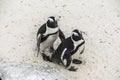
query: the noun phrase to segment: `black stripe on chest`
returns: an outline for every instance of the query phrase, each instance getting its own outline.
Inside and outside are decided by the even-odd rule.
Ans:
[[[41,37],[41,42],[43,42],[50,36],[58,33],[60,31],[57,31],[57,32],[49,34],[48,33],[45,37],[44,34],[42,38]]]
[[[71,52],[71,55],[75,54],[79,47],[83,45],[85,42],[82,42],[81,44],[76,47],[76,49]]]

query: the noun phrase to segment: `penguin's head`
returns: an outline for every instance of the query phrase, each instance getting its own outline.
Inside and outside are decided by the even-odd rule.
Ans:
[[[71,36],[74,41],[75,41],[83,40],[84,41],[82,34],[78,29],[76,29],[72,31],[72,35]]]
[[[58,27],[57,22],[54,16],[50,16],[47,21],[47,26],[51,28],[55,28]]]

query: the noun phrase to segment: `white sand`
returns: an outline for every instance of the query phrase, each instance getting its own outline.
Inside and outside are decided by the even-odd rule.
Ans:
[[[17,63],[28,63],[32,64],[38,61],[39,67],[41,63],[51,66],[57,70],[58,70],[58,73],[62,75],[66,75],[66,79],[70,80],[69,77],[73,80],[120,80],[120,0],[0,0],[0,61],[10,62]],[[85,63],[78,65],[79,69],[77,72],[70,72],[59,66],[54,64],[42,61],[40,58],[41,57],[37,58],[33,55],[36,53],[36,34],[39,27],[46,21],[47,17],[51,16],[52,15],[53,15],[59,19],[59,25],[63,32],[65,33],[66,37],[70,36],[72,30],[76,28],[79,29],[84,32],[84,37],[86,41],[86,48],[84,53],[80,57]],[[34,78],[28,79],[22,79],[24,80],[38,80],[38,78],[32,79]],[[21,80],[21,79],[16,79],[12,74],[13,78],[10,80]],[[1,69],[5,65],[1,65],[2,63],[0,65]],[[53,75],[51,79],[55,79]],[[41,65],[42,68],[45,65]],[[5,67],[5,69],[10,69],[6,67]],[[49,79],[47,78],[47,80],[51,80]],[[9,80],[11,79],[7,79],[5,80]],[[23,66],[25,65],[20,64]],[[28,73],[23,73],[26,74]],[[32,77],[35,75],[31,76]],[[62,79],[57,79],[60,80]]]

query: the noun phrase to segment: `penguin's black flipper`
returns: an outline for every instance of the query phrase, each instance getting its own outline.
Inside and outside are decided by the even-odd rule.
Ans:
[[[65,38],[65,36],[61,30],[59,28],[59,37],[62,42]]]
[[[37,33],[36,39],[37,41],[37,49],[38,47],[37,58],[40,50],[40,49],[41,37],[42,39],[44,32],[45,34],[46,29],[45,25],[46,27],[46,23],[42,25],[39,29]]]
[[[40,46],[41,40],[43,36],[44,35],[40,35],[37,40],[37,49],[38,47],[37,57],[38,57],[40,49]]]
[[[40,49],[41,37],[39,37],[37,41],[37,50],[38,48],[37,54],[37,58],[38,56]]]
[[[37,33],[37,38],[39,34],[44,34],[46,30],[46,26],[45,28],[46,24],[43,24],[39,29]]]

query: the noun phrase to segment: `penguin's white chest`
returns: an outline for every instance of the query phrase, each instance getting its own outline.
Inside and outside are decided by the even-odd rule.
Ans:
[[[85,48],[85,44],[84,44],[80,46],[74,55],[72,55],[73,60],[74,58],[78,58],[80,54],[80,51],[81,53],[84,48]],[[76,49],[79,44],[80,44],[85,40],[81,40],[77,42],[74,42],[74,51]]]
[[[58,35],[58,33],[56,34],[50,35],[45,41],[40,44],[40,49],[44,51],[47,47],[48,48],[53,45],[54,41],[57,39]]]

